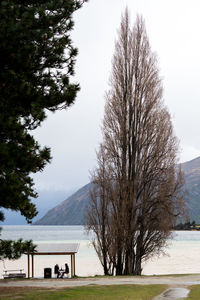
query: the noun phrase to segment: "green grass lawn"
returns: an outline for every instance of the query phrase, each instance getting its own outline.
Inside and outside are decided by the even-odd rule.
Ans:
[[[165,285],[144,285],[146,286],[138,285],[123,285],[103,286],[91,285],[91,286],[72,288],[55,290],[51,290],[34,288],[0,288],[0,300],[11,300],[15,299],[20,300],[24,299],[29,300],[66,300],[70,299],[79,300],[105,300],[109,299],[118,300],[129,300],[133,299],[138,300],[151,300],[154,296],[158,295],[164,291],[168,287]]]
[[[200,298],[200,285],[196,285],[188,288],[192,291],[189,293],[189,297],[188,295],[187,300],[199,300]]]

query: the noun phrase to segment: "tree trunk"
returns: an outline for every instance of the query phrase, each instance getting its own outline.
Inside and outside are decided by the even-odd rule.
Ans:
[[[134,274],[135,260],[135,254],[133,250],[131,249],[129,249],[126,253],[125,262],[125,266],[123,274],[125,275],[129,275]]]
[[[141,275],[142,271],[141,261],[142,263],[142,261],[140,256],[136,256],[135,266],[134,275]]]

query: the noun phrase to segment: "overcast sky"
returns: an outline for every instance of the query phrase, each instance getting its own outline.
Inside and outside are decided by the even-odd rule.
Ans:
[[[53,159],[43,172],[35,175],[34,179],[37,189],[69,190],[78,189],[89,182],[89,172],[96,164],[96,151],[101,140],[101,124],[103,117],[105,92],[108,88],[108,81],[111,70],[111,61],[114,50],[114,45],[122,14],[127,4],[130,11],[132,24],[134,23],[137,13],[142,14],[146,23],[146,27],[152,49],[157,53],[160,69],[160,74],[163,79],[164,93],[164,100],[171,114],[176,134],[180,141],[180,161],[183,162],[200,156],[200,138],[199,134],[200,122],[200,86],[199,82],[200,76],[200,0],[91,0],[74,14],[75,27],[72,36],[74,44],[79,50],[76,65],[76,74],[74,80],[80,83],[81,90],[78,94],[75,104],[66,111],[59,111],[49,117],[35,133],[35,137],[41,144],[51,147]]]

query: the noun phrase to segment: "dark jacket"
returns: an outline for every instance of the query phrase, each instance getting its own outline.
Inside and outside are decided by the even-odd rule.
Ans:
[[[58,264],[56,264],[54,268],[54,274],[58,274],[59,268]]]
[[[69,272],[69,267],[67,263],[65,265],[65,273],[68,274]]]

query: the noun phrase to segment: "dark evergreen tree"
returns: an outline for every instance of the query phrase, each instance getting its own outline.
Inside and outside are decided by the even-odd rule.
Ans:
[[[5,240],[0,240],[0,260],[4,260],[5,258],[12,259],[12,260],[20,258],[21,254],[27,251],[31,252],[35,252],[35,247],[37,246],[33,245],[32,241],[22,241],[22,239],[17,240],[19,241]]]
[[[73,45],[69,34],[73,28],[72,14],[83,5],[85,1],[67,0],[30,0],[26,1],[18,0],[0,1],[0,207],[20,211],[29,223],[37,213],[35,206],[31,202],[31,198],[38,197],[33,188],[33,181],[29,174],[44,170],[44,166],[50,161],[50,149],[46,147],[42,148],[31,134],[31,130],[37,128],[46,117],[48,111],[55,111],[59,109],[69,107],[74,101],[80,84],[70,82],[74,72],[74,66],[77,50]],[[0,221],[4,220],[1,212]]]

